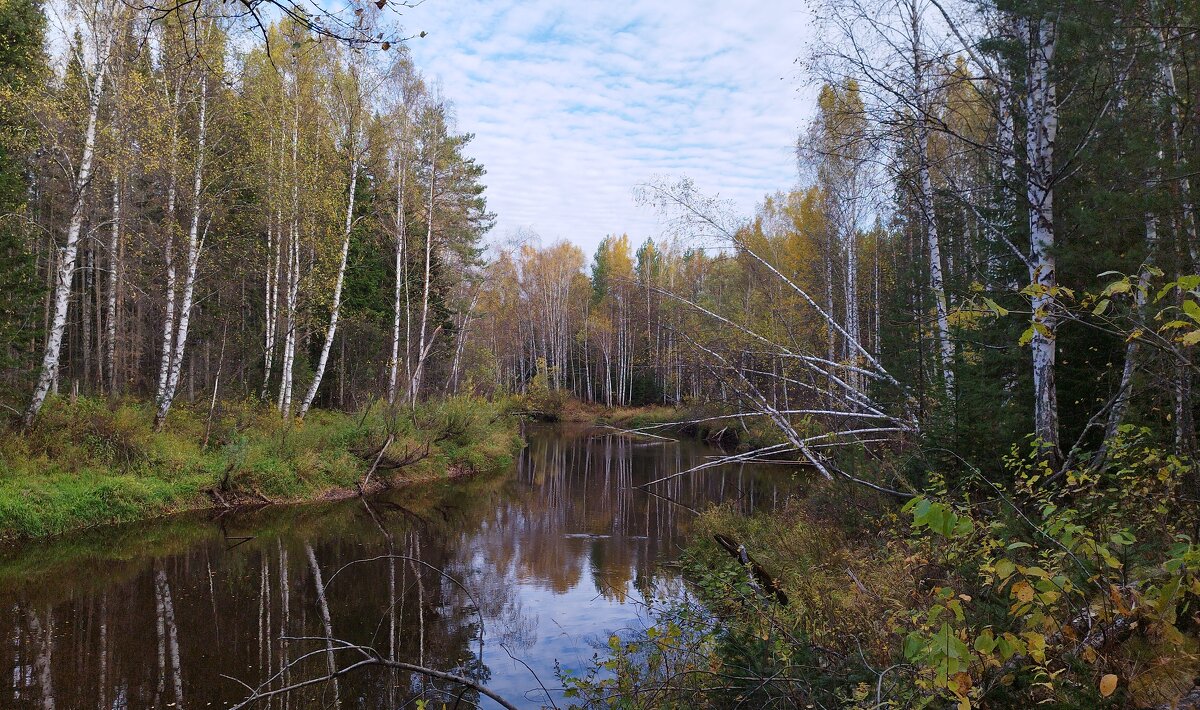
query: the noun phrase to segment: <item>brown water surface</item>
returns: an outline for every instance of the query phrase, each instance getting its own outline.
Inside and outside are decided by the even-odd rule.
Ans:
[[[113,527],[23,546],[0,556],[0,661],[9,671],[0,695],[0,708],[93,708],[228,707],[248,697],[247,687],[275,688],[326,673],[331,662],[341,667],[363,658],[357,650],[327,649],[326,636],[373,648],[379,655],[463,675],[486,685],[519,706],[539,707],[548,702],[540,684],[556,686],[555,667],[584,668],[608,634],[641,627],[645,620],[644,599],[682,593],[683,583],[668,563],[686,541],[694,509],[722,501],[746,511],[779,505],[793,488],[788,468],[725,465],[654,486],[654,496],[634,487],[700,463],[717,451],[698,443],[634,439],[608,431],[566,426],[528,427],[528,446],[510,472],[496,476],[396,490],[369,500],[189,515],[142,524]],[[481,698],[453,683],[386,669],[365,669],[327,683],[259,701],[254,707],[414,708],[417,698],[469,707]]]

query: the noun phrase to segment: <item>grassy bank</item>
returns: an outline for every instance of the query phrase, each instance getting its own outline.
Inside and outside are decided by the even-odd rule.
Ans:
[[[285,420],[257,402],[224,403],[210,416],[206,408],[175,407],[162,432],[152,430],[153,409],[145,403],[82,398],[73,403],[61,398],[48,402],[34,428],[24,433],[10,433],[0,440],[0,539],[46,536],[101,524],[142,519],[179,511],[246,502],[292,502],[342,496],[353,491],[378,457],[382,464],[374,475],[381,485],[433,479],[461,472],[498,470],[508,466],[520,445],[515,419],[504,414],[501,405],[467,397],[421,405],[415,413],[390,413],[380,405],[364,413],[312,411],[303,422]],[[390,441],[381,458],[378,449]]]

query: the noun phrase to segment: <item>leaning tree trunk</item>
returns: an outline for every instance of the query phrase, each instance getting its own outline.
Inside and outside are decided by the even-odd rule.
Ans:
[[[65,245],[59,250],[51,323],[48,330],[44,356],[39,375],[30,403],[23,417],[25,427],[32,425],[58,375],[62,341],[65,330],[72,283],[86,204],[87,191],[91,180],[98,119],[108,59],[112,41],[112,32],[106,32],[97,53],[96,73],[88,92],[88,115],[81,158],[73,187],[73,198]]]
[[[1107,454],[1108,443],[1117,436],[1127,414],[1132,394],[1132,383],[1137,367],[1139,344],[1139,338],[1129,338],[1126,344],[1122,374],[1117,392],[1110,409],[1105,431],[1104,441],[1095,459],[1096,464],[1102,463]],[[1146,258],[1139,274],[1139,280],[1134,293],[1135,308],[1140,318],[1146,304],[1151,275],[1150,268],[1158,239],[1158,217],[1152,212],[1147,212],[1145,228]]]
[[[465,313],[458,333],[451,370],[451,376],[447,384],[447,391],[454,394],[458,393],[461,362],[469,329],[482,289],[482,285],[475,290],[468,308]]]
[[[353,215],[358,167],[358,161],[356,153],[351,159],[348,202],[345,216],[344,235],[341,250],[339,267],[334,289],[332,309],[325,339],[313,379],[298,412],[298,417],[303,419],[315,398],[325,370],[339,320],[341,300],[353,222]]]

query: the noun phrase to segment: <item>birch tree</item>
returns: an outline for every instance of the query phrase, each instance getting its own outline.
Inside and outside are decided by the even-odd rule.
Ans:
[[[75,51],[75,60],[84,76],[86,120],[77,162],[72,169],[72,189],[70,214],[64,241],[57,254],[57,270],[52,299],[52,315],[47,334],[39,376],[23,418],[26,427],[32,425],[58,375],[62,341],[67,322],[67,313],[79,243],[92,176],[100,108],[113,47],[116,6],[104,0],[67,6],[71,21],[77,23],[82,42],[71,45]]]
[[[192,187],[191,217],[188,228],[186,257],[177,328],[164,342],[164,349],[168,352],[166,378],[160,385],[161,393],[155,418],[155,428],[162,428],[176,394],[190,327],[199,261],[204,245],[204,237],[200,229],[205,161],[207,147],[208,107],[208,77],[202,75],[198,92],[197,127]],[[174,304],[174,293],[169,291],[167,303],[169,310]],[[169,315],[167,321],[174,322],[175,318]],[[167,287],[173,286],[171,278]]]
[[[1058,111],[1056,87],[1052,74],[1058,32],[1057,23],[1052,17],[1018,18],[1017,27],[1027,53],[1025,100],[1026,133],[1025,138],[1025,155],[1027,166],[1026,197],[1028,206],[1030,241],[1029,265],[1033,312],[1030,339],[1032,355],[1034,388],[1034,432],[1040,441],[1046,458],[1055,463],[1060,460],[1057,391],[1055,378],[1057,318],[1056,309],[1057,276],[1055,259],[1054,188],[1056,180],[1055,149],[1058,126]]]
[[[349,165],[347,199],[339,263],[334,285],[329,323],[313,379],[298,412],[298,417],[302,419],[310,408],[319,388],[327,363],[339,320],[345,274],[354,222],[355,197],[364,135],[363,119],[364,107],[363,85],[359,70],[352,62],[336,78],[338,107],[335,121],[343,127],[342,142],[345,148]]]

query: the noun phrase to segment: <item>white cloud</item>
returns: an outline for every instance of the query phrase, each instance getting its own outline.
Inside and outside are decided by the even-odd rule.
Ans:
[[[689,176],[705,191],[719,193],[748,215],[765,193],[789,187],[795,182],[794,139],[809,113],[794,60],[805,53],[814,19],[800,4],[698,0],[667,2],[516,0],[428,0],[404,15],[408,32],[428,31],[428,35],[409,44],[418,68],[441,83],[445,96],[454,102],[460,130],[477,134],[469,152],[486,166],[489,207],[499,215],[495,237],[520,227],[531,227],[548,241],[566,237],[590,253],[606,233],[629,232],[637,241],[660,233],[654,212],[633,202],[633,187],[655,175]]]

